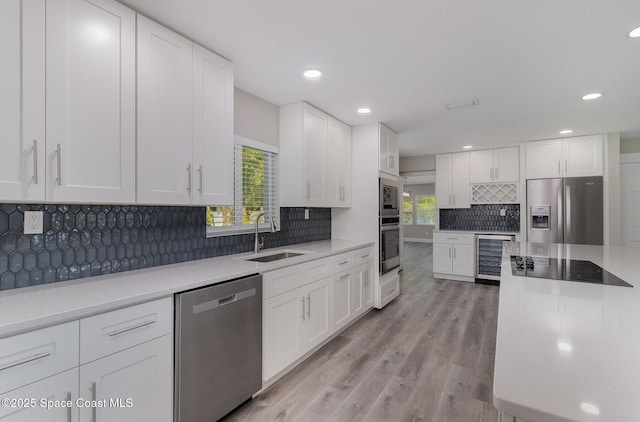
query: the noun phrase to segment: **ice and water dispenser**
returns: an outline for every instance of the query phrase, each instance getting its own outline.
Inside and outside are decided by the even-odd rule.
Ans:
[[[541,230],[550,230],[550,205],[531,205],[531,228]]]

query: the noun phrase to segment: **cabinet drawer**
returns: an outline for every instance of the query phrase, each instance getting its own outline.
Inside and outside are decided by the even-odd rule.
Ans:
[[[356,265],[367,262],[373,259],[373,250],[370,246],[369,248],[365,248],[353,251],[353,264]]]
[[[83,319],[80,322],[80,363],[83,364],[128,348],[172,332],[173,324],[173,315],[172,298],[169,297],[155,301],[133,306]]]
[[[380,292],[381,306],[383,307],[396,297],[399,295],[399,275],[395,276],[380,286]]]
[[[352,251],[347,253],[340,254],[332,257],[331,265],[331,269],[332,273],[338,271],[342,271],[349,268],[353,266],[353,261],[354,259]]]
[[[22,386],[78,366],[78,350],[79,346],[78,333],[78,320],[58,325],[6,338],[0,340],[0,393]]]
[[[471,233],[462,233],[458,234],[454,233],[433,233],[433,242],[436,243],[465,244],[474,244],[475,240],[475,234]]]
[[[330,270],[331,258],[324,258],[274,271],[263,273],[263,298],[268,298],[295,289],[311,282],[325,277],[330,274]]]

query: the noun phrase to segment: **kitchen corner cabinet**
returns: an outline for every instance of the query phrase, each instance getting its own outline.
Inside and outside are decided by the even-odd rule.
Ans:
[[[603,149],[604,143],[602,134],[587,136],[541,141],[529,142],[525,144],[526,179],[566,177],[603,176]]]
[[[434,233],[433,246],[433,270],[434,274],[445,275],[453,275],[471,277],[475,276],[475,234]]]
[[[233,71],[232,64],[157,23],[138,15],[138,82],[137,86],[138,104],[138,138],[137,149],[138,171],[138,202],[146,204],[205,205],[233,205]]]
[[[436,155],[436,208],[470,208],[471,194],[469,172],[469,164],[470,160],[468,152],[441,154]]]
[[[351,195],[351,128],[343,123],[307,103],[296,103],[280,107],[280,151],[279,155],[280,165],[280,206],[339,207],[349,207]]]
[[[397,176],[399,176],[399,139],[398,135],[382,124],[379,124],[379,171],[385,173]]]
[[[519,162],[520,158],[519,153],[519,147],[504,148],[487,150],[469,151],[470,163],[470,183],[494,183],[515,182],[519,181],[520,176],[519,171]]]
[[[135,203],[135,12],[112,0],[65,0],[50,2],[30,0],[6,0],[0,7],[3,53],[8,56],[8,66],[2,66],[3,89],[0,98],[4,111],[0,119],[3,137],[7,136],[6,149],[0,159],[0,182],[3,200],[16,201],[30,200],[54,202]]]

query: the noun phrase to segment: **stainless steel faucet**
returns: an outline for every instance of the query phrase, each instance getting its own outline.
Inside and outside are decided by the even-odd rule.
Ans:
[[[265,212],[260,212],[256,218],[255,223],[255,234],[254,249],[254,253],[257,254],[264,246],[264,239],[263,237],[258,240],[258,229],[259,221],[260,217],[264,216],[269,218],[270,222],[270,228],[272,233],[276,231],[276,226],[274,221],[271,215],[266,214]]]

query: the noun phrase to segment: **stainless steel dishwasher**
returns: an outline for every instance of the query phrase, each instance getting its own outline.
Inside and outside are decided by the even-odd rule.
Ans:
[[[262,275],[256,275],[182,293],[175,295],[175,422],[193,422],[214,421],[219,419],[249,398],[262,387]]]

